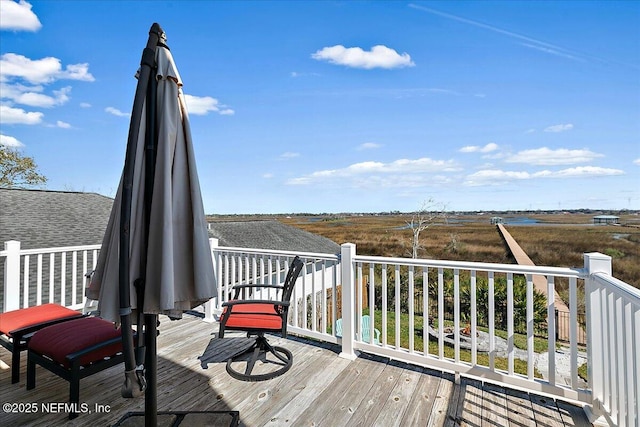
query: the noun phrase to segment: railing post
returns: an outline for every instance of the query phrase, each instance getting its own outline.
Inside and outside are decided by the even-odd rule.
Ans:
[[[589,275],[596,273],[603,273],[612,276],[612,266],[611,257],[597,252],[592,253],[587,253],[583,254],[584,258],[584,267],[586,271]]]
[[[219,308],[221,297],[219,294],[217,272],[218,274],[217,263],[217,257],[215,254],[215,248],[217,248],[219,244],[218,238],[209,238],[210,254],[212,258],[214,274],[214,285],[217,290],[217,296],[211,299],[204,304],[204,321],[206,322],[213,323],[215,320],[214,314],[219,313]]]
[[[604,351],[608,344],[604,342],[603,328],[607,326],[603,317],[603,306],[602,295],[599,288],[591,275],[595,273],[604,273],[608,275],[612,273],[611,257],[600,253],[583,253],[585,274],[585,287],[587,330],[586,329],[587,341],[588,380],[591,391],[591,405],[585,406],[585,411],[590,422],[596,425],[607,425],[606,419],[603,415],[604,411],[603,405],[604,397],[604,363]]]
[[[340,259],[341,267],[342,303],[342,351],[339,357],[354,360],[357,356],[354,350],[354,338],[355,334],[354,327],[355,303],[355,281],[354,258],[356,251],[356,245],[351,243],[346,243],[341,245],[341,255]]]
[[[4,242],[4,249],[7,253],[5,261],[4,282],[5,285],[3,307],[4,312],[15,310],[20,308],[20,254],[21,242],[12,240]]]

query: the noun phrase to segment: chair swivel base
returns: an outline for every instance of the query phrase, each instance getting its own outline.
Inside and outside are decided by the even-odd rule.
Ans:
[[[293,356],[291,352],[285,348],[277,346],[270,345],[265,337],[261,335],[256,338],[253,345],[247,349],[240,352],[228,359],[226,369],[230,376],[241,381],[249,381],[254,382],[272,379],[285,373],[291,368],[293,361]],[[259,357],[264,364],[268,364],[280,366],[278,369],[265,373],[253,374],[252,372]],[[246,360],[246,367],[243,373],[237,370],[231,365],[234,363],[244,362]],[[275,356],[277,360],[266,359],[269,353]],[[250,359],[245,358],[247,354],[251,354]]]

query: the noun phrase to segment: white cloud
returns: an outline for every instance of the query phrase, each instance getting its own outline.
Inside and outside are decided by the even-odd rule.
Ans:
[[[372,161],[367,161],[353,164],[341,169],[325,170],[317,171],[301,177],[290,179],[286,184],[295,185],[306,185],[336,179],[346,179],[351,180],[351,184],[358,187],[362,186],[365,182],[371,184],[378,181],[381,186],[412,186],[419,182],[425,185],[429,183],[430,176],[425,175],[421,176],[416,175],[440,172],[451,172],[459,170],[458,165],[453,161],[434,160],[429,158],[420,158],[418,159],[401,159],[388,163]]]
[[[279,158],[284,160],[289,159],[296,158],[300,156],[300,154],[295,152],[285,152],[279,156]]]
[[[311,57],[316,60],[327,61],[333,64],[342,65],[349,67],[366,69],[381,68],[390,69],[395,68],[410,67],[415,65],[411,59],[410,55],[406,53],[399,54],[395,50],[382,45],[373,46],[370,51],[365,51],[359,47],[345,48],[342,44],[329,47],[325,47],[312,54]]]
[[[0,0],[0,30],[23,31],[30,31],[34,32],[39,30],[42,26],[37,16],[33,13],[31,4],[23,0],[16,2],[8,0]]]
[[[464,184],[469,186],[490,185],[495,185],[516,180],[528,179],[532,176],[527,172],[517,171],[505,171],[492,169],[475,172],[467,177]]]
[[[617,169],[588,166],[582,166],[556,171],[544,170],[532,173],[524,171],[506,171],[494,169],[484,170],[468,175],[463,184],[469,186],[494,185],[499,185],[514,181],[544,178],[553,178],[557,179],[566,178],[580,178],[610,176],[624,175],[624,171]]]
[[[270,179],[274,177],[274,174],[272,173],[265,173],[261,176],[266,179]]]
[[[88,71],[88,64],[85,63],[68,65],[63,71],[60,59],[52,57],[48,57],[36,60],[32,60],[22,55],[11,53],[7,53],[0,56],[0,81],[7,81],[11,78],[21,78],[33,84],[51,83],[56,80],[62,79],[86,81],[94,81],[95,79]]]
[[[640,158],[636,159],[632,162],[635,163],[633,164],[640,165]]]
[[[106,107],[104,111],[115,116],[120,117],[129,117],[130,115],[130,113],[126,113],[119,110],[113,107]]]
[[[56,127],[63,128],[63,129],[67,129],[71,128],[71,125],[68,123],[58,120],[56,123]]]
[[[91,108],[92,105],[90,103],[82,102],[81,104],[80,102],[80,107],[83,108]]]
[[[188,108],[189,114],[196,115],[205,115],[209,112],[216,112],[222,115],[232,115],[236,112],[224,105],[220,104],[218,100],[209,96],[201,97],[185,94],[184,97]]]
[[[537,149],[525,150],[507,157],[505,161],[509,163],[524,163],[538,165],[561,165],[581,163],[591,161],[599,157],[603,157],[602,154],[595,153],[587,149],[576,150],[564,149],[550,149],[546,147]]]
[[[0,83],[0,89],[2,94],[2,98],[11,100],[13,103],[35,107],[48,108],[65,104],[70,99],[68,95],[71,91],[71,87],[66,87],[52,91],[53,96],[42,93],[44,89],[43,85],[31,86],[24,86],[19,84],[11,85]]]
[[[382,145],[377,143],[369,142],[361,144],[357,148],[357,150],[361,151],[364,150],[374,149],[382,147]]]
[[[573,124],[560,124],[556,125],[550,126],[544,129],[545,132],[549,132],[556,133],[568,131],[573,129]]]
[[[489,143],[482,147],[478,146],[468,146],[462,147],[459,151],[463,153],[471,153],[476,152],[487,153],[492,152],[498,149],[499,147],[497,144],[493,143]]]
[[[318,73],[304,73],[293,71],[290,73],[290,77],[294,78],[311,76],[315,77],[316,76],[320,76],[320,74]]]
[[[39,112],[27,112],[24,110],[19,108],[15,108],[5,105],[0,105],[0,124],[24,124],[31,125],[40,123],[42,121],[43,113]]]
[[[10,147],[22,147],[24,146],[19,140],[14,137],[2,134],[0,134],[0,144],[1,146]]]
[[[577,177],[585,177],[608,176],[623,175],[624,171],[618,169],[606,168],[590,166],[582,166],[578,167],[570,168],[551,173],[544,177],[556,178]]]

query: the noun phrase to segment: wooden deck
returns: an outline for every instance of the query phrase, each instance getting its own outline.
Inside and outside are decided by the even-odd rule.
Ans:
[[[338,358],[338,346],[295,338],[284,340],[273,337],[269,341],[290,349],[294,355],[294,364],[290,371],[276,379],[257,383],[243,382],[232,379],[225,370],[225,358],[251,343],[244,335],[230,334],[219,340],[216,335],[217,326],[206,323],[189,314],[177,322],[161,317],[158,368],[158,411],[188,411],[239,410],[241,426],[430,426],[584,426],[589,425],[582,409],[559,401],[462,378],[457,386],[452,375],[404,363],[363,354],[354,361]],[[121,366],[111,368],[81,380],[80,401],[87,404],[91,413],[81,414],[76,420],[68,421],[66,413],[44,413],[42,404],[67,402],[69,389],[68,383],[38,366],[36,390],[26,391],[26,354],[22,359],[21,383],[10,385],[10,353],[0,346],[0,399],[1,403],[34,403],[38,413],[19,414],[0,412],[0,426],[107,426],[116,423],[127,411],[144,411],[144,398],[124,399],[120,397],[120,388],[124,378]],[[95,412],[96,404],[110,412]]]

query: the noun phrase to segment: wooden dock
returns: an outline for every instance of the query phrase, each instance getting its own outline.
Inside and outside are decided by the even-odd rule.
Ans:
[[[182,320],[172,322],[162,315],[158,343],[158,411],[239,411],[241,426],[510,426],[589,426],[582,409],[564,402],[464,378],[456,385],[453,375],[362,353],[354,362],[338,357],[339,347],[290,336],[287,340],[270,337],[270,342],[289,348],[294,354],[294,364],[289,372],[272,380],[253,383],[234,380],[225,371],[226,358],[241,349],[251,342],[241,334],[226,334],[224,339],[216,338],[217,324],[204,323],[198,316],[186,314]],[[86,404],[90,411],[69,422],[65,412],[54,413],[43,411],[43,404],[68,402],[69,383],[37,366],[37,388],[26,391],[26,354],[22,361],[21,382],[10,385],[10,353],[0,346],[0,400],[4,405],[8,403],[27,403],[38,409],[32,413],[0,413],[0,426],[112,426],[128,411],[144,411],[144,399],[123,399],[119,393],[124,378],[122,365],[111,368],[81,380],[80,401]]]

